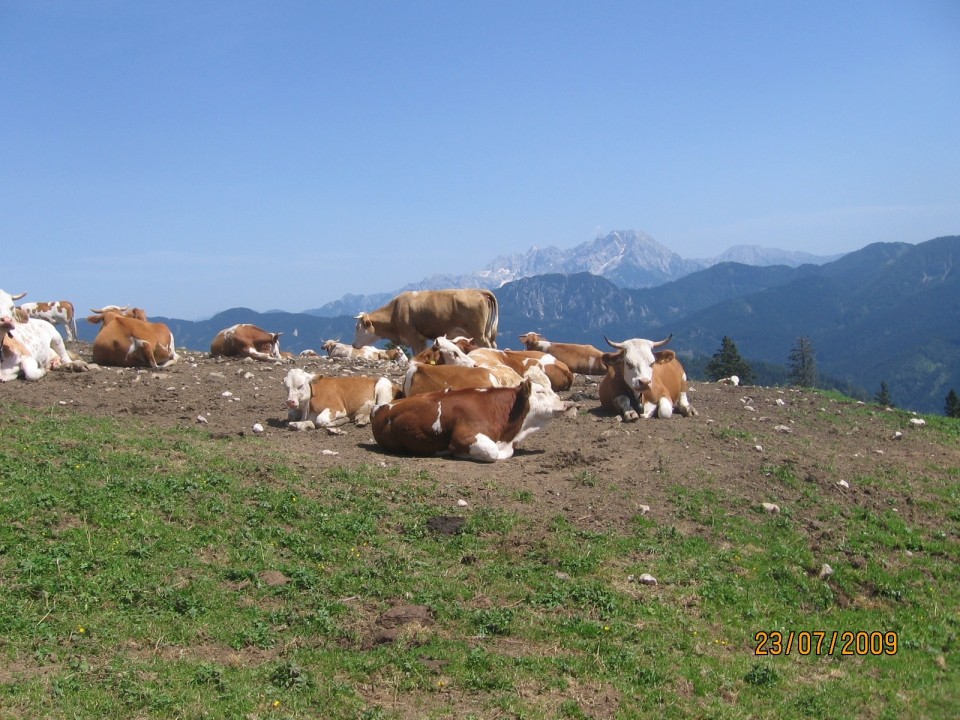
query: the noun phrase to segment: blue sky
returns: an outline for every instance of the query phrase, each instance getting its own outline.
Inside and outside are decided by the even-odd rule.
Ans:
[[[754,2],[379,1],[189,2],[0,0],[0,238],[5,248],[0,287],[35,300],[70,299],[82,307],[133,303],[153,314],[195,319],[232,306],[300,311],[351,293],[388,292],[430,274],[478,270],[497,256],[549,245],[568,248],[615,229],[644,231],[684,257],[710,257],[737,243],[832,254],[878,241],[915,243],[960,231],[960,4],[953,0]]]

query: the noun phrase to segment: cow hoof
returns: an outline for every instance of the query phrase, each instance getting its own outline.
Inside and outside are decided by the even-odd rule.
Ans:
[[[623,422],[635,422],[639,420],[639,414],[635,411],[631,410],[623,414]]]

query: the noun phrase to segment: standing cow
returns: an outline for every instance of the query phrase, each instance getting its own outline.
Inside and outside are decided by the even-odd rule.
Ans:
[[[459,335],[470,337],[481,347],[496,347],[498,320],[498,302],[495,295],[488,290],[472,289],[450,289],[431,291],[410,291],[402,293],[378,310],[358,315],[353,347],[358,348],[372,344],[379,339],[388,339],[397,344],[410,346],[414,354],[421,352],[437,337],[446,335],[452,337]]]
[[[44,320],[54,325],[64,325],[67,341],[76,341],[78,336],[74,307],[70,301],[61,300],[50,302],[35,302],[23,303],[19,306],[29,317]]]
[[[670,418],[675,408],[684,417],[698,414],[688,401],[686,393],[688,389],[686,374],[674,352],[670,350],[653,351],[671,341],[672,335],[663,340],[655,342],[645,339],[632,339],[621,342],[613,342],[605,338],[609,345],[618,349],[613,353],[604,353],[603,360],[608,370],[600,384],[599,395],[601,405],[606,409],[620,414],[624,421],[635,421],[639,419],[638,409],[646,419],[655,415],[661,418]]]

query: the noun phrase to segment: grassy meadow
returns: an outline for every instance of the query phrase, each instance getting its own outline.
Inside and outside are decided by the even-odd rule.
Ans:
[[[667,476],[676,525],[637,516],[627,531],[585,531],[563,516],[544,517],[530,495],[517,494],[511,510],[439,506],[435,477],[367,465],[333,469],[320,482],[306,481],[278,457],[244,458],[231,450],[243,439],[217,439],[195,430],[145,431],[129,423],[5,405],[0,412],[0,718],[682,718],[960,718],[960,467],[941,468],[913,477],[873,476],[856,479],[877,488],[909,484],[931,521],[910,527],[893,508],[844,512],[835,498],[806,488],[787,465],[769,467],[770,482],[795,484],[807,514],[836,531],[818,536],[789,509],[776,515],[745,507],[719,484],[694,490]],[[960,442],[960,421],[927,418],[944,444]],[[465,520],[452,534],[436,531],[435,520],[453,514]],[[820,577],[823,557],[851,558],[828,577]],[[407,608],[412,619],[387,628],[396,609]]]

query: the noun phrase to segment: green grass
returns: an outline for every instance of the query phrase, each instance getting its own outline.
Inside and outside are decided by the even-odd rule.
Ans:
[[[231,460],[231,444],[189,431],[143,432],[112,421],[4,407],[0,412],[4,441],[0,459],[0,707],[5,718],[194,718],[588,717],[848,718],[953,718],[960,710],[957,642],[960,631],[960,475],[955,467],[923,478],[860,478],[858,482],[913,484],[931,521],[915,527],[893,510],[838,507],[835,495],[804,496],[798,512],[816,512],[827,530],[814,542],[806,522],[788,512],[768,516],[718,487],[694,491],[669,477],[674,524],[637,517],[626,532],[585,531],[561,516],[543,518],[528,492],[512,496],[531,507],[527,515],[489,507],[469,511],[461,534],[446,536],[433,533],[426,523],[443,511],[432,476],[364,466],[331,470],[322,483],[308,482],[269,456],[255,463]],[[755,655],[758,631],[896,632],[896,655]],[[374,643],[377,617],[398,602],[427,605],[433,620],[403,629],[393,644]],[[789,465],[769,465],[765,480],[792,488],[802,485]],[[573,482],[592,488],[597,477],[585,470]],[[837,569],[827,582],[817,576],[824,561]],[[657,586],[637,582],[643,572],[658,578]]]

